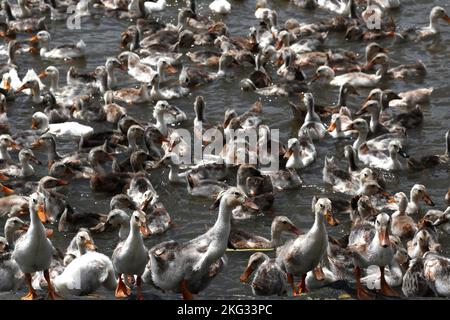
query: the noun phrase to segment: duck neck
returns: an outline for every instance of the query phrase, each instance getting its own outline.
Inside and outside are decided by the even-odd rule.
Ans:
[[[378,109],[371,113],[370,123],[369,124],[371,132],[375,132],[379,124],[380,110]]]
[[[148,92],[147,83],[142,83],[140,88],[140,92],[139,92],[141,99],[145,101],[149,101],[150,100]],[[159,84],[158,85],[159,87]]]
[[[438,23],[439,18],[434,15],[430,15],[430,21],[429,28],[434,31],[439,32],[440,30],[439,21]]]
[[[447,132],[446,137],[446,148],[445,155],[448,157],[450,157],[450,132]]]
[[[158,85],[159,88],[159,82],[164,82],[166,80],[165,77],[165,73],[163,69],[163,65],[160,63],[158,63],[157,68],[157,73],[159,77],[159,81],[157,81]]]
[[[216,75],[217,78],[224,77],[225,75],[225,68],[223,60],[220,60],[219,63],[218,71]]]
[[[1,144],[3,145],[0,145],[0,160],[5,160],[7,162],[11,162],[12,160],[6,145]]]
[[[8,47],[8,59],[7,64],[13,64],[15,60],[15,52],[16,46],[15,48],[14,42],[10,42],[9,46]]]
[[[358,133],[358,137],[356,141],[354,143],[353,148],[356,150],[358,150],[361,145],[365,143],[367,138],[368,133],[365,129],[364,131],[359,131]]]
[[[217,239],[221,239],[226,242],[229,236],[231,226],[231,222],[232,208],[225,203],[227,202],[222,200],[220,203],[218,217],[212,229],[213,229],[217,236]]]
[[[406,198],[402,198],[400,202],[398,204],[398,210],[396,214],[396,215],[401,216],[406,215],[406,210],[408,203],[407,199]]]
[[[25,177],[26,176],[30,176],[34,174],[34,170],[33,166],[29,163],[29,159],[27,158],[22,158],[21,160],[20,158],[21,168],[21,176]]]
[[[101,76],[100,80],[98,81],[99,89],[100,93],[103,94],[109,89],[108,76],[106,71],[105,74]]]
[[[107,82],[109,85],[111,87],[115,85],[117,81],[114,72],[114,67],[111,62],[109,65],[108,63],[106,68],[107,78]]]
[[[410,201],[409,206],[411,206],[411,205],[418,209],[419,207],[419,203],[420,199],[419,195],[412,190],[411,189],[410,196]]]
[[[30,218],[31,222],[28,231],[32,236],[37,236],[41,235],[41,236],[45,237],[45,229],[36,212],[30,208]]]
[[[52,138],[49,143],[47,147],[47,157],[48,161],[53,161],[61,159],[56,150],[56,143]]]
[[[9,224],[5,224],[5,228],[4,231],[5,237],[10,248],[10,250],[13,250],[15,245],[15,234],[16,230],[8,225]]]
[[[7,20],[8,22],[10,21],[14,21],[17,19],[13,16],[11,8],[8,2],[5,1],[3,4],[3,6],[7,16]]]
[[[308,233],[312,233],[325,232],[326,234],[326,229],[324,223],[324,216],[320,212],[316,212],[315,215],[315,220],[313,225],[311,229],[310,229]]]
[[[42,103],[43,100],[40,93],[40,88],[38,83],[37,85],[35,85],[31,88],[31,92],[32,98],[33,103],[39,104]],[[46,129],[48,126],[48,118],[47,121],[47,125]]]
[[[281,238],[282,230],[279,229],[281,228],[277,228],[277,225],[273,224],[271,227],[271,246],[272,248],[276,248],[282,245],[282,240]]]
[[[81,256],[85,254],[86,254],[87,251],[85,246],[79,245],[78,246],[79,255]]]
[[[355,154],[354,152],[350,152],[347,159],[348,163],[349,171],[351,172],[355,172],[359,169],[358,168],[356,164]]]
[[[336,108],[340,108],[340,107],[348,105],[347,104],[347,88],[346,90],[345,86],[341,86],[339,93],[338,102],[336,106]]]
[[[163,136],[168,136],[168,130],[167,125],[165,121],[164,116],[162,112],[158,112],[156,116],[156,126]]]
[[[51,90],[55,91],[59,89],[59,72],[56,73],[56,74],[50,77],[50,86]]]
[[[49,41],[41,41],[41,45],[40,54],[42,57],[48,50],[49,52]]]
[[[293,147],[291,158],[293,162],[294,166],[294,168],[299,168],[302,166],[303,162],[301,158],[300,152],[300,148],[296,147],[294,149]]]
[[[140,233],[140,230],[138,225],[132,221],[130,223],[130,229],[129,234],[126,241],[129,245],[135,245],[139,244],[143,245],[143,241],[142,237]]]

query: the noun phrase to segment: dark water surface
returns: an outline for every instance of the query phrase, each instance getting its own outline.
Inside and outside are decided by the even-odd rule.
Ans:
[[[442,22],[441,44],[431,52],[421,44],[397,44],[391,39],[379,42],[389,49],[392,65],[412,63],[420,58],[428,68],[428,75],[422,83],[413,82],[391,81],[388,85],[397,92],[423,87],[435,87],[431,104],[423,108],[425,121],[421,127],[408,132],[408,153],[414,155],[440,153],[444,150],[444,135],[450,124],[449,72],[450,52],[447,47],[450,39],[450,26]],[[175,227],[167,231],[164,235],[152,237],[145,241],[148,248],[162,241],[172,239],[183,241],[190,239],[204,232],[206,227],[214,223],[217,213],[208,210],[211,203],[202,199],[191,198],[184,187],[171,185],[167,181],[167,168],[152,173],[151,180],[175,223]],[[51,22],[48,27],[52,37],[51,46],[73,42],[83,39],[87,46],[87,57],[85,65],[77,66],[84,71],[92,71],[97,65],[103,65],[107,57],[116,56],[120,51],[119,43],[120,33],[132,22],[103,16],[103,10],[94,9],[94,16],[82,18],[81,30],[68,30],[63,22]],[[310,210],[312,195],[337,197],[324,187],[322,180],[322,168],[326,154],[336,154],[341,159],[343,146],[349,142],[337,142],[331,139],[316,144],[319,159],[301,173],[305,185],[300,189],[276,194],[274,214],[287,216],[299,227],[306,231],[312,224],[314,217]],[[210,122],[221,121],[226,108],[233,107],[238,112],[245,112],[257,98],[256,94],[240,92],[238,81],[249,75],[252,69],[233,70],[233,79],[222,80],[192,92],[188,97],[170,101],[187,113],[190,120],[185,126],[192,129],[193,102],[196,95],[203,95],[206,102],[206,116]],[[228,266],[198,298],[253,298],[250,287],[239,282],[239,277],[247,263],[250,253],[228,253]],[[392,193],[400,191],[407,193],[415,183],[423,183],[427,188],[438,209],[445,209],[444,194],[450,185],[448,168],[420,173],[401,173],[390,176],[388,190]],[[293,122],[287,98],[263,98],[263,120],[272,128],[279,128],[282,142],[296,135],[299,125]],[[111,196],[90,192],[89,181],[72,181],[68,192],[69,201],[75,210],[107,213]],[[429,21],[429,12],[434,5],[440,5],[449,10],[448,1],[403,0],[401,10],[391,12],[399,26],[427,25]],[[225,17],[214,17],[225,21],[232,35],[247,35],[249,27],[258,23],[254,17],[255,0],[230,0],[233,12]],[[319,10],[308,12],[294,6],[287,1],[269,1],[269,6],[276,9],[279,15],[278,23],[281,27],[287,18],[296,18],[300,21],[314,22],[318,18],[329,16],[328,12]],[[23,95],[15,101],[8,104],[8,116],[14,132],[30,128],[31,116],[35,111]],[[270,238],[270,226],[273,216],[264,216],[251,221],[239,222],[240,227]],[[331,48],[343,48],[362,53],[366,44],[345,42],[344,35],[332,33],[325,44]],[[99,251],[110,256],[117,243],[116,232],[93,235]],[[27,55],[18,56],[19,75],[23,76],[28,68],[34,68],[38,73],[51,64]],[[129,114],[144,121],[154,121],[152,117],[153,105],[147,105],[128,107]],[[316,101],[331,104],[337,101],[337,90],[321,90],[317,86],[314,90]],[[175,18],[181,3],[168,0],[168,7],[160,16],[165,21],[176,22]],[[74,233],[60,234],[56,232],[52,239],[55,246],[65,249]],[[310,296],[335,298],[343,291],[326,288],[314,292]],[[361,90],[361,97],[351,97],[348,104],[354,109],[359,107],[367,91]],[[348,232],[349,224],[344,223],[328,231],[337,236]],[[165,294],[150,288],[145,288],[149,298],[155,293],[163,299],[180,297],[173,294]],[[69,65],[65,63],[53,63],[60,71],[63,86]],[[208,14],[210,1],[198,1],[198,12]],[[450,244],[449,237],[442,236],[443,253],[448,256]],[[119,76],[119,83],[133,84],[132,80],[125,74],[115,71]],[[101,290],[93,298],[114,298],[113,293]],[[15,299],[21,296],[23,292],[2,294],[0,298]],[[63,144],[57,149],[63,153],[74,148],[72,144]],[[47,174],[45,166],[37,168],[38,178]],[[348,217],[338,216],[341,221],[348,222]],[[45,154],[37,153],[38,158],[45,160]]]

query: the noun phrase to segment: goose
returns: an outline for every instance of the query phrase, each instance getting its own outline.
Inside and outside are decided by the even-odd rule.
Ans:
[[[353,137],[353,132],[349,131],[344,131],[343,128],[349,126],[352,122],[351,118],[351,114],[350,110],[346,107],[341,107],[339,113],[332,114],[330,125],[328,126],[327,130],[330,135],[331,136],[336,139],[349,138]]]
[[[61,59],[68,60],[84,58],[85,56],[85,52],[86,46],[82,39],[75,45],[65,45],[50,49],[49,45],[51,38],[49,32],[42,30],[44,31],[40,31],[33,37],[29,40],[33,43],[39,42],[41,46],[40,53],[41,58],[50,60]]]
[[[13,29],[17,32],[33,32],[46,29],[45,21],[45,17],[32,17],[17,19],[13,14],[9,2],[2,2],[2,6],[6,14],[6,18],[7,24],[9,29]]]
[[[246,269],[240,277],[240,282],[247,282],[250,277],[251,277],[252,273],[256,271],[255,275],[251,283],[252,291],[254,295],[263,295],[261,296],[272,295],[285,296],[287,292],[286,289],[286,275],[285,273],[278,264],[275,259],[270,259],[265,253],[257,252],[250,256]]]
[[[151,265],[152,280],[157,287],[163,290],[168,290],[182,293],[184,299],[192,299],[192,293],[197,293],[207,287],[210,282],[217,274],[220,270],[223,263],[221,259],[226,249],[231,226],[230,221],[233,209],[238,205],[245,205],[257,209],[256,205],[251,201],[239,190],[235,188],[231,188],[226,191],[221,192],[214,203],[213,208],[219,207],[219,214],[215,225],[204,234],[197,237],[183,244],[173,241],[166,241],[155,246],[149,250]]]
[[[376,217],[375,226],[367,222],[363,222],[353,227],[350,233],[348,247],[351,251],[353,256],[355,267],[356,290],[358,299],[372,299],[373,295],[362,286],[361,281],[361,269],[373,265],[379,266],[380,272],[380,281],[381,293],[388,296],[398,296],[398,293],[393,290],[387,283],[385,277],[385,267],[391,264],[395,253],[389,237],[389,233],[391,218],[385,213],[381,213]]]
[[[71,261],[60,275],[56,276],[53,280],[54,287],[57,293],[65,295],[69,294],[78,296],[87,295],[92,293],[102,286],[109,290],[113,290],[116,286],[116,282],[113,265],[110,259],[104,254],[93,251],[86,251],[93,243],[82,233],[78,233],[76,237],[76,244],[79,252],[77,257]]]
[[[19,153],[19,160],[20,164],[19,166],[13,165],[9,166],[4,169],[0,169],[0,173],[4,174],[8,176],[14,176],[20,178],[24,178],[28,177],[33,176],[35,171],[33,167],[29,162],[33,162],[37,164],[42,164],[35,156],[33,152],[29,149],[22,149]]]
[[[278,216],[273,219],[271,226],[271,238],[270,240],[257,235],[253,235],[245,231],[232,228],[230,232],[229,241],[229,245],[234,249],[253,249],[276,248],[282,244],[281,234],[285,231],[288,231],[298,235],[301,233],[300,231],[294,224],[290,219],[284,216]]]
[[[226,0],[213,0],[209,5],[210,10],[214,13],[219,14],[229,14],[231,11],[231,4]]]
[[[49,269],[53,253],[53,246],[50,240],[47,239],[45,229],[41,221],[41,220],[45,222],[47,220],[45,211],[42,204],[39,203],[38,194],[35,193],[30,196],[29,205],[31,223],[27,233],[16,241],[14,250],[11,257],[16,261],[24,275],[29,289],[28,294],[21,298],[24,300],[33,300],[37,298],[37,295],[31,284],[31,273],[43,270],[45,279],[48,285],[48,298],[53,300],[59,297],[55,292],[49,276]]]
[[[47,115],[41,112],[35,112],[32,117],[32,129],[43,130],[48,130],[49,133],[57,137],[88,137],[92,135],[94,131],[92,127],[75,122],[70,122],[49,124],[49,120]]]
[[[291,285],[294,295],[308,292],[305,281],[307,272],[316,268],[326,252],[328,244],[328,237],[324,222],[325,219],[331,225],[337,225],[339,222],[333,217],[331,202],[328,198],[322,198],[318,199],[314,198],[313,203],[315,218],[314,224],[306,234],[300,235],[294,240],[290,240],[283,245],[277,248],[277,255],[276,262],[286,271],[288,283]],[[299,275],[302,279],[297,292],[293,277]]]
[[[114,267],[114,269],[118,276],[117,286],[115,292],[115,296],[118,298],[123,298],[130,295],[131,291],[125,284],[122,279],[122,274],[129,275],[137,275],[136,284],[137,290],[136,295],[138,300],[142,300],[143,298],[141,291],[141,278],[146,266],[148,258],[148,252],[144,245],[141,233],[146,235],[148,232],[145,215],[142,211],[134,211],[130,219],[130,232],[126,240],[118,244],[113,253],[112,260]]]

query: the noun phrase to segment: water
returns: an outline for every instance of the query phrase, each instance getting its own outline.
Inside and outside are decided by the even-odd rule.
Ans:
[[[420,58],[428,68],[428,74],[423,82],[413,82],[392,81],[387,85],[397,92],[423,87],[435,87],[431,104],[424,108],[424,124],[419,128],[408,131],[408,154],[415,155],[441,153],[444,149],[444,135],[449,126],[450,114],[448,110],[450,102],[448,95],[450,84],[446,79],[450,54],[446,47],[450,39],[450,27],[441,21],[442,31],[440,45],[432,51],[427,50],[423,44],[396,44],[392,39],[380,41],[381,45],[389,48],[392,65],[412,63]],[[152,237],[144,242],[148,248],[162,241],[171,239],[186,241],[202,233],[215,222],[217,213],[207,209],[213,202],[189,197],[184,187],[167,184],[167,168],[152,173],[151,180],[175,223],[174,227],[163,235]],[[52,37],[51,46],[74,42],[83,39],[87,46],[87,60],[76,66],[83,71],[92,71],[97,65],[103,65],[107,57],[116,56],[120,53],[120,33],[132,22],[102,16],[102,10],[96,9],[94,16],[82,18],[80,30],[68,30],[63,22],[51,22],[48,27]],[[301,175],[305,184],[301,189],[277,193],[275,197],[274,215],[287,215],[300,229],[307,230],[312,225],[311,200],[314,195],[338,197],[324,188],[321,172],[326,154],[336,154],[341,158],[344,145],[349,142],[337,142],[329,140],[316,144],[318,159],[313,165],[302,171]],[[239,80],[249,75],[252,68],[234,69],[231,79],[222,80],[193,91],[188,97],[171,101],[187,113],[189,119],[194,119],[193,102],[196,95],[203,95],[206,102],[206,116],[211,123],[222,121],[225,109],[232,107],[239,113],[247,110],[258,98],[255,94],[241,92],[238,85]],[[228,253],[228,267],[199,295],[199,299],[212,298],[253,298],[250,287],[239,282],[239,277],[245,268],[250,253]],[[407,193],[415,183],[423,183],[427,188],[438,209],[445,209],[444,194],[450,185],[448,168],[417,173],[401,173],[392,177],[387,190],[392,193],[402,191]],[[296,135],[299,125],[292,120],[287,98],[272,98],[263,98],[263,120],[272,128],[280,128],[280,138],[283,142]],[[68,198],[75,210],[104,213],[108,211],[110,195],[91,193],[88,181],[72,181],[69,188]],[[450,8],[446,1],[404,0],[400,11],[391,12],[399,27],[414,25],[428,25],[429,12],[435,4]],[[217,20],[222,19],[229,28],[231,35],[247,36],[249,27],[258,23],[254,17],[254,1],[244,1],[230,0],[233,12],[225,17],[213,17]],[[36,111],[23,95],[8,104],[8,116],[14,132],[30,128],[32,114]],[[292,5],[287,1],[269,1],[271,7],[276,9],[279,15],[278,25],[283,25],[286,19],[293,18],[307,22],[331,15],[325,11],[307,12]],[[20,55],[17,60],[20,76],[24,75],[29,67],[39,72],[52,64],[59,68],[63,85],[69,65],[63,62],[46,62],[28,55]],[[238,226],[263,236],[270,237],[270,226],[273,216],[264,216],[252,221],[240,222]],[[331,48],[344,48],[362,54],[366,44],[345,42],[343,34],[331,34],[325,45]],[[117,243],[116,233],[105,233],[93,236],[100,252],[110,256]],[[152,104],[128,107],[128,113],[138,119],[152,122]],[[321,90],[318,86],[313,91],[317,102],[331,104],[337,101],[337,90]],[[163,21],[176,22],[174,18],[181,3],[169,0],[167,10],[159,15]],[[54,246],[65,249],[74,233],[55,234],[52,239]],[[341,225],[328,229],[330,233],[337,236],[349,231],[348,217],[340,215]],[[337,297],[343,290],[325,288],[310,294],[316,298]],[[146,286],[145,293],[149,299],[156,295],[163,299],[180,297],[173,294],[164,294]],[[360,90],[361,97],[349,97],[349,104],[354,110],[359,107],[367,91]],[[118,71],[118,82],[128,86],[134,84],[127,75]],[[198,1],[198,12],[209,15],[208,2]],[[441,237],[444,254],[449,255],[449,237]],[[114,298],[113,293],[101,290],[93,298]],[[72,151],[73,144],[60,144],[57,149],[62,153]],[[0,298],[17,299],[25,291],[11,294],[3,293]],[[47,174],[45,165],[37,169],[37,179]],[[37,157],[44,161],[45,155],[38,152]],[[192,120],[184,126],[192,130]],[[296,97],[289,97],[292,101],[297,102]]]

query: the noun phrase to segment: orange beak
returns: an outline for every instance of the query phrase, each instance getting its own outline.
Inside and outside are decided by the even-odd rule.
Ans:
[[[390,246],[390,242],[388,228],[386,228],[380,233],[379,234],[379,240],[382,247],[386,248]]]
[[[330,225],[335,226],[339,224],[340,223],[334,216],[331,211],[327,211],[325,216],[327,221]]]
[[[278,65],[282,65],[284,62],[284,60],[280,54],[280,57],[277,58],[276,63]]]
[[[19,150],[21,149],[19,145],[17,143],[13,142],[12,143],[11,141],[10,146],[13,150]]]
[[[446,22],[450,23],[450,17],[447,15],[446,14],[443,18],[443,20],[448,21]]]
[[[291,149],[288,149],[283,156],[285,159],[288,159],[292,156],[293,152]]]
[[[38,207],[38,213],[37,211],[38,216],[42,223],[45,223],[47,220],[47,215],[44,209],[44,205],[42,204],[41,203]]]
[[[53,229],[45,229],[47,239],[48,238],[50,237],[53,236],[54,232]]]
[[[0,180],[4,181],[8,181],[9,179],[9,177],[1,173],[0,174]]]
[[[30,53],[33,54],[37,54],[39,52],[38,49],[39,48],[34,47],[30,47],[29,50]]]
[[[331,123],[330,124],[327,130],[329,132],[330,132],[334,131],[336,128],[336,123],[335,121]]]
[[[5,82],[4,89],[8,91],[11,89],[11,85],[9,80],[8,78]]]
[[[149,237],[147,236],[151,235],[151,231],[148,228],[146,224],[140,226],[140,230],[141,234],[145,237]]]
[[[423,199],[426,204],[432,206],[434,206],[435,205],[433,201],[432,200],[429,195],[426,194]]]
[[[177,73],[177,69],[171,65],[169,64],[166,69],[167,73],[171,74],[175,74]]]
[[[244,271],[240,277],[240,281],[243,282],[247,282],[249,277],[250,277],[254,270],[252,266],[251,265],[247,267],[245,271]]]
[[[14,190],[11,189],[3,185],[1,185],[1,191],[7,194],[11,194],[14,193]]]
[[[39,40],[37,36],[38,35],[35,35],[29,39],[29,42],[34,43],[39,42]]]
[[[282,48],[283,44],[284,43],[280,40],[279,39],[276,43],[276,47],[275,45],[276,50],[278,50]]]
[[[31,128],[34,129],[38,129],[38,124],[36,120],[34,119],[32,119]],[[40,140],[37,140],[34,142],[33,143],[34,146],[35,142],[39,142],[40,144]],[[40,145],[39,143],[38,146]]]
[[[167,138],[163,136],[160,138],[160,142],[163,143],[164,142],[168,143],[171,141],[167,139]]]
[[[22,92],[24,90],[30,88],[25,84],[21,86],[16,92],[17,93]]]
[[[96,251],[97,248],[91,240],[87,240],[85,244],[86,248],[93,251]]]
[[[33,141],[30,146],[32,149],[35,148],[42,146],[43,142],[42,139],[38,139],[34,141]],[[33,119],[32,121],[32,129],[33,127]]]
[[[390,203],[396,203],[395,198],[393,197],[389,197],[387,202]]]
[[[48,76],[48,73],[46,71],[44,71],[42,72],[37,76],[41,79],[42,79]]]

